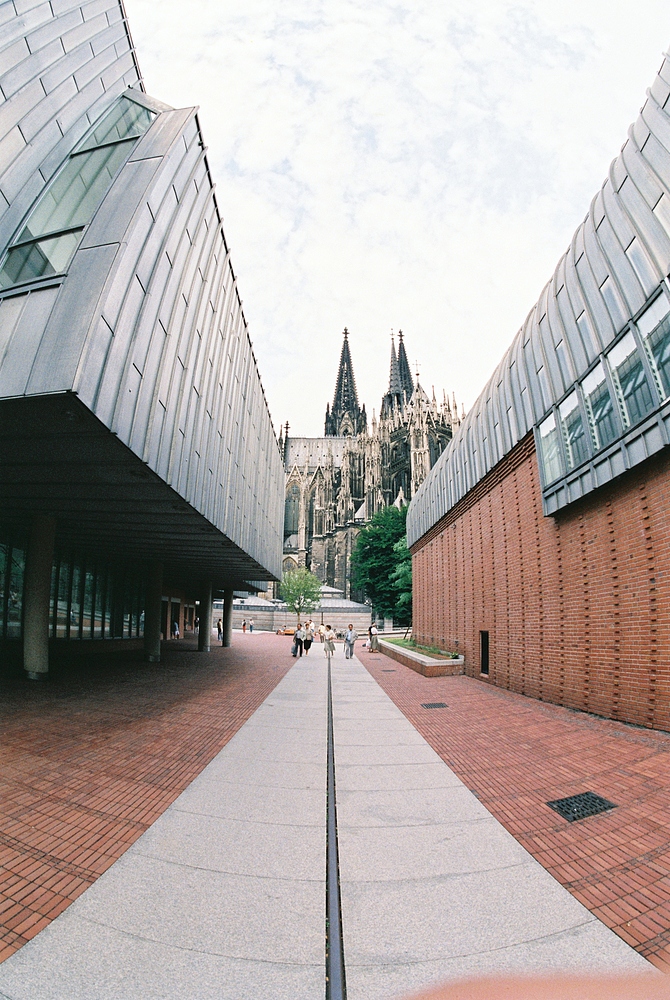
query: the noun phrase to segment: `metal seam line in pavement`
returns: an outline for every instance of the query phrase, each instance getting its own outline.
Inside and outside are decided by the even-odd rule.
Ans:
[[[327,703],[328,721],[327,780],[326,887],[326,1000],[346,1000],[346,983],[342,928],[337,833],[337,815],[335,775],[333,720],[331,673],[331,658],[328,656],[328,692]]]

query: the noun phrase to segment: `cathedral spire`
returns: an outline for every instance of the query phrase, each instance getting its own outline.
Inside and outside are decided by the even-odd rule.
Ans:
[[[402,395],[402,389],[400,373],[397,359],[393,334],[392,335],[392,342],[390,368],[390,373],[388,394],[391,396]]]
[[[401,391],[406,391],[408,400],[412,396],[414,389],[414,385],[405,349],[402,330],[399,330],[398,364],[401,386]]]
[[[392,412],[396,408],[403,410],[407,399],[411,397],[413,390],[411,376],[409,376],[409,387],[403,377],[399,357],[403,357],[408,372],[407,360],[402,338],[402,331],[399,331],[399,352],[396,356],[395,340],[392,332],[391,336],[392,340],[391,353],[389,385],[387,392],[382,401],[381,415]]]
[[[343,332],[344,336],[332,408],[326,410],[325,431],[325,436],[342,436],[355,435],[365,430],[366,416],[359,406],[348,338],[348,330],[346,326]]]

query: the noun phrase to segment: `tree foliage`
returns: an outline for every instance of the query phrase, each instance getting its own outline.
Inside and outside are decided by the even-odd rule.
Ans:
[[[319,605],[321,598],[321,584],[318,578],[305,567],[301,567],[286,574],[281,584],[280,591],[281,597],[287,605],[290,611],[294,612],[299,618],[310,612]]]
[[[410,624],[412,619],[412,557],[407,545],[407,539],[405,534],[394,546],[394,552],[396,556],[396,564],[391,574],[391,579],[396,590],[397,596],[394,618],[401,624]]]
[[[352,584],[363,591],[378,615],[395,618],[401,622],[409,622],[411,614],[411,557],[406,544],[406,523],[407,507],[399,508],[392,506],[380,509],[360,531],[352,557]]]

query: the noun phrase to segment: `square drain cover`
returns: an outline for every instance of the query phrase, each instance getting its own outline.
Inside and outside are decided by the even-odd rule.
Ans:
[[[589,817],[617,807],[615,804],[592,792],[585,792],[576,795],[548,802],[547,805],[568,821],[571,822]]]
[[[435,709],[444,708],[448,707],[446,703],[440,702],[434,703],[422,703],[422,707],[426,709]]]

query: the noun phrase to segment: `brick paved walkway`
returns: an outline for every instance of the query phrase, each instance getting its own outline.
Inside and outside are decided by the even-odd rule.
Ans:
[[[66,908],[143,833],[243,725],[295,662],[283,653],[274,634],[234,635],[232,649],[214,648],[209,655],[196,653],[193,641],[164,644],[164,662],[158,665],[143,664],[140,652],[91,652],[88,662],[75,661],[67,668],[56,668],[48,684],[36,684],[21,680],[0,679],[0,961],[12,954]]]
[[[381,654],[373,654],[356,650],[368,670],[422,735],[490,811],[545,868],[581,902],[652,963],[668,972],[670,965],[670,734],[636,728],[539,702],[490,686],[469,677],[427,679]],[[546,802],[590,790],[617,804],[615,810],[569,824],[546,806]],[[421,703],[446,701],[447,709],[426,710]]]

